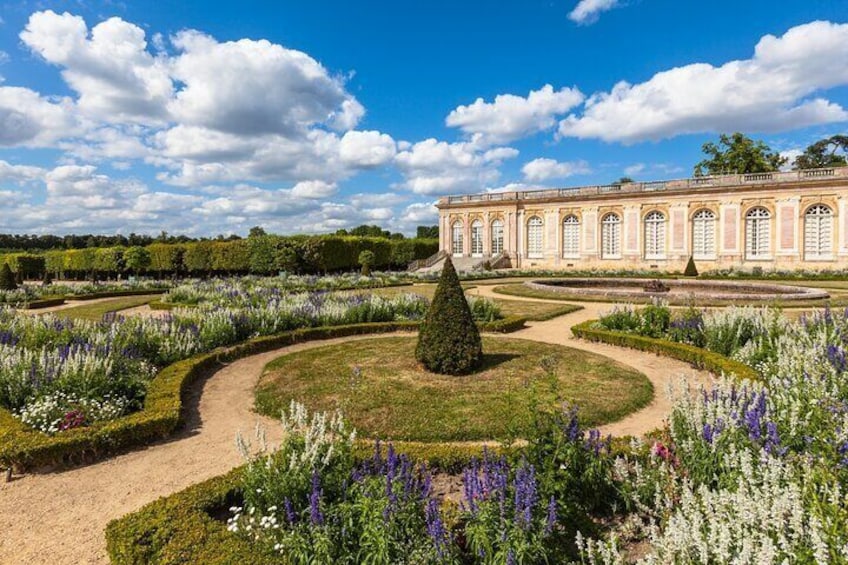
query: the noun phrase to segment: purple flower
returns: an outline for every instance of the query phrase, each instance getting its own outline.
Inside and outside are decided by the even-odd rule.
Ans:
[[[430,499],[425,508],[425,516],[427,532],[431,539],[440,560],[444,557],[446,547],[449,541],[448,533],[445,527],[439,511],[438,502],[434,499]]]
[[[551,496],[549,501],[547,514],[545,526],[545,534],[550,534],[555,526],[557,521],[557,505],[555,497]]]
[[[318,471],[314,471],[312,477],[312,489],[309,500],[310,502],[310,518],[313,525],[322,525],[324,521],[324,517],[320,509],[320,500],[322,493],[320,487]]]

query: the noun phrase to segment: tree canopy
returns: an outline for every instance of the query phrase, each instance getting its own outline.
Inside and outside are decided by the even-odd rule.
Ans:
[[[730,174],[744,174],[770,172],[778,170],[789,160],[773,150],[761,140],[754,140],[739,132],[729,135],[721,133],[718,143],[708,142],[702,146],[702,151],[707,157],[697,164],[694,169],[695,176]]]
[[[845,166],[848,165],[848,136],[844,135],[835,135],[828,138],[823,139],[808,146],[803,153],[794,160],[793,168],[797,170]]]

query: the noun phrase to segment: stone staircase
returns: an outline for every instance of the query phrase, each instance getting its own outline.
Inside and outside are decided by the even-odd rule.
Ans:
[[[493,257],[450,257],[457,272],[466,272],[480,270],[487,261],[493,268],[500,268],[509,267],[509,259],[503,255],[497,255]],[[443,266],[447,255],[444,251],[442,251],[428,259],[410,264],[408,271],[420,273],[436,273],[441,272]]]

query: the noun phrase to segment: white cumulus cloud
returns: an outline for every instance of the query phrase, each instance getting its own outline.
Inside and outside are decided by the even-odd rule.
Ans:
[[[658,73],[646,82],[634,85],[621,81],[609,92],[595,94],[587,100],[582,114],[572,114],[560,122],[559,135],[581,138],[592,138],[629,143],[673,137],[679,134],[728,131],[773,132],[848,120],[848,111],[821,96],[822,91],[848,83],[848,25],[817,21],[792,28],[779,38],[768,34],[758,42],[752,59],[729,61],[718,67],[702,63],[691,64]]]
[[[480,97],[471,104],[457,107],[446,117],[446,125],[459,128],[464,132],[476,137],[482,144],[505,143],[542,131],[553,128],[556,124],[558,118],[581,103],[585,97],[578,89],[564,87],[556,91],[548,83],[538,90],[532,91],[525,97],[512,94],[501,94],[496,96],[493,102],[487,102]]]
[[[576,23],[584,25],[593,23],[597,21],[601,13],[612,9],[619,5],[619,0],[580,0],[573,10],[567,16]]]
[[[538,182],[553,179],[560,179],[591,172],[588,163],[582,160],[567,162],[560,162],[553,159],[545,158],[537,158],[525,164],[522,168],[522,172],[526,180],[532,182]]]

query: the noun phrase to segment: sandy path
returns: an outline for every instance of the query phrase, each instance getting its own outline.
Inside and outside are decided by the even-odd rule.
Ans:
[[[94,464],[54,473],[25,475],[8,484],[0,484],[0,563],[106,563],[104,529],[108,521],[133,511],[149,502],[225,472],[242,462],[234,444],[235,431],[251,432],[258,420],[267,426],[269,442],[279,441],[279,430],[275,423],[252,412],[254,386],[267,363],[283,354],[354,339],[372,339],[376,336],[361,336],[301,344],[249,357],[224,366],[204,381],[189,401],[191,416],[185,431],[171,439]],[[640,434],[659,426],[670,409],[663,389],[669,377],[683,373],[700,379],[707,378],[682,363],[645,353],[575,340],[570,333],[570,326],[595,317],[609,305],[587,304],[587,309],[544,322],[532,323],[530,327],[509,336],[568,346],[605,355],[643,372],[655,385],[655,398],[649,406],[617,423],[601,428],[605,434]],[[491,288],[479,287],[479,294],[487,295]]]

